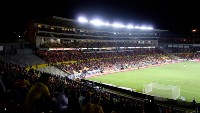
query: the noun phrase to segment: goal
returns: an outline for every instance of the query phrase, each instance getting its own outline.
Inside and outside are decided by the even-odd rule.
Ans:
[[[157,83],[152,83],[144,85],[143,92],[145,94],[146,94],[154,96],[166,98],[170,99],[174,99],[175,100],[179,98],[180,94],[180,86],[168,85]]]

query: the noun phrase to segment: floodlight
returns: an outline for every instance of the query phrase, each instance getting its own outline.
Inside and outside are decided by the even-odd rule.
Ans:
[[[87,23],[88,22],[87,18],[81,17],[80,18],[79,16],[78,21],[82,23]]]
[[[140,26],[136,26],[133,28],[137,29],[140,29]]]
[[[104,22],[98,19],[93,19],[95,20],[91,20],[90,23],[94,25],[105,25]]]
[[[118,23],[113,23],[112,26],[117,28],[121,28],[126,27],[122,24]]]
[[[111,23],[110,25],[107,21],[105,24],[107,26],[111,25]]]
[[[140,29],[143,30],[147,30],[147,27],[145,26],[141,26]]]
[[[128,29],[133,29],[134,27],[134,26],[130,24],[126,26]]]
[[[196,32],[196,29],[193,29],[192,32]]]
[[[153,27],[147,27],[148,30],[153,30]]]
[[[134,29],[147,30],[151,30],[154,28],[150,26],[134,26],[131,24],[129,24],[126,26],[121,23],[117,22],[115,22],[112,24],[111,24],[107,22],[105,22],[99,19],[93,19],[89,21],[88,20],[87,18],[83,17],[79,17],[78,20],[80,23],[85,23],[89,22],[91,24],[98,26],[103,26],[101,25],[106,26],[111,26],[117,28],[123,28]],[[195,32],[195,30],[192,31]]]

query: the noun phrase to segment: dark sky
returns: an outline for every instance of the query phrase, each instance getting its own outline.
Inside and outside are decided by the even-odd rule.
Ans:
[[[34,0],[20,1],[22,2],[16,1],[1,1],[0,5],[1,23],[5,28],[5,32],[10,31],[21,31],[27,18],[31,17],[44,16],[54,16],[52,15],[75,19],[80,15],[84,15],[87,17],[100,17],[105,20],[112,22],[116,20],[126,23],[130,23],[149,24],[154,26],[154,28],[161,29],[166,29],[174,31],[185,32],[190,32],[194,28],[200,28],[200,10],[199,5],[197,1],[187,0],[144,0],[63,0],[45,1],[39,0],[41,1]],[[173,2],[178,1],[180,2]]]

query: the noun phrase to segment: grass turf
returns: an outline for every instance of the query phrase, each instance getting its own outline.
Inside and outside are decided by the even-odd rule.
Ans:
[[[200,62],[191,62],[187,61],[187,62],[176,63],[174,64],[170,64],[159,66],[130,71],[115,73],[106,75],[98,76],[87,78],[87,80],[91,80],[99,82],[111,84],[115,85],[119,87],[126,87],[135,89],[135,91],[140,92],[144,91],[143,90],[143,86],[146,84],[153,83],[157,83],[180,86],[180,96],[181,96],[185,97],[186,101],[191,101],[195,98],[197,102],[200,102]]]

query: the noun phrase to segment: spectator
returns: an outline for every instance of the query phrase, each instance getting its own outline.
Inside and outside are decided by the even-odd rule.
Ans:
[[[82,107],[85,97],[85,95],[81,93],[79,93],[79,102]]]
[[[25,112],[30,113],[34,113],[48,111],[49,105],[51,98],[49,90],[47,86],[48,86],[48,84],[50,76],[48,74],[44,73],[42,73],[39,79],[39,81],[34,84],[29,90],[27,94],[25,99],[24,108]]]
[[[101,106],[97,104],[94,104],[90,103],[90,97],[86,97],[85,100],[85,102],[82,107],[82,113],[104,113],[104,112]]]
[[[57,108],[57,112],[61,113],[65,113],[67,111],[68,103],[68,99],[64,93],[64,90],[60,87],[56,90],[59,92],[55,92],[56,104]]]
[[[196,102],[195,97],[192,101],[193,108],[194,107],[196,107]]]

